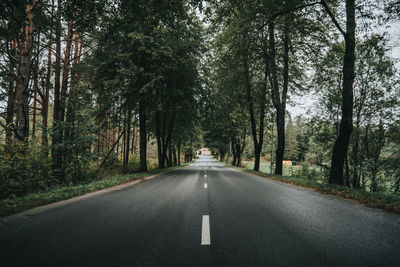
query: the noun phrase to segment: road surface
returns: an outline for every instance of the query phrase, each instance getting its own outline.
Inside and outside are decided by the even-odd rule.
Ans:
[[[12,216],[0,223],[0,266],[400,266],[400,216],[365,207],[355,203],[301,188],[262,178],[224,167],[208,157],[203,157],[191,165],[121,190],[104,193],[73,202]]]

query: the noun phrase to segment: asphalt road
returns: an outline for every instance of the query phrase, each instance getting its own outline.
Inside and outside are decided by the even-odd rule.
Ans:
[[[74,201],[12,216],[0,222],[0,266],[400,266],[400,216],[365,207],[352,202],[321,194],[305,189],[265,179],[221,166],[210,158],[203,157],[192,165],[118,191],[113,191]]]

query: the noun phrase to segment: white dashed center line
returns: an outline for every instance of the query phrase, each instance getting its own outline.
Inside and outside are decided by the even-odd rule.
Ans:
[[[201,245],[210,245],[210,232],[209,219],[209,215],[203,215],[202,222],[202,230]]]
[[[207,183],[204,183],[204,188],[208,188],[208,187]]]
[[[205,173],[204,177],[206,178],[207,176]]]

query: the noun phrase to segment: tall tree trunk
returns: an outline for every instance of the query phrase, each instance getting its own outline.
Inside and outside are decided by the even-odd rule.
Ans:
[[[74,140],[75,124],[76,119],[75,116],[75,111],[78,107],[74,106],[77,102],[77,97],[76,84],[79,79],[79,75],[76,69],[72,67],[71,74],[70,91],[68,101],[65,97],[66,109],[66,118],[65,139],[72,141]],[[75,33],[74,40],[74,45],[73,66],[76,66],[80,61],[79,35],[78,33]],[[109,150],[110,120],[107,116],[106,134],[104,140],[104,150]],[[72,39],[71,44],[72,46]]]
[[[36,62],[35,60],[35,65],[33,69],[33,105],[32,124],[32,138],[34,138],[36,134],[36,127],[37,107],[37,100],[39,89],[38,81],[39,63],[39,55],[38,56]],[[39,47],[40,43],[39,42],[40,38],[40,34],[38,34],[38,40],[37,44]],[[39,53],[39,49],[36,50],[38,50],[37,53],[39,54]]]
[[[73,23],[71,19],[68,23],[67,32],[64,60],[63,64],[62,81],[60,93],[60,103],[58,115],[58,119],[63,122],[64,120],[66,107],[67,97],[68,84],[69,68],[69,64],[71,53],[72,40],[73,32],[72,27]]]
[[[176,166],[178,165],[177,157],[176,152],[176,147],[174,143],[172,147],[173,151],[173,165]]]
[[[6,121],[6,125],[5,129],[6,133],[6,145],[9,146],[12,144],[13,128],[14,117],[15,111],[14,112],[15,107],[16,95],[15,89],[14,66],[14,58],[16,55],[16,41],[12,39],[11,43],[10,56],[10,66],[9,73],[10,71],[9,80],[9,85],[7,95]]]
[[[241,163],[245,147],[246,143],[246,128],[245,128],[242,139],[242,144],[241,148],[239,143],[239,152],[237,158],[237,165],[235,166],[240,167],[241,165]]]
[[[272,174],[273,167],[274,161],[274,119],[272,114],[271,118],[272,116],[272,123],[271,127],[272,125],[271,134],[271,151],[270,158],[271,156],[270,163],[270,174]]]
[[[161,138],[160,112],[158,111],[157,110],[155,114],[156,118],[156,134],[157,146],[158,164],[159,169],[163,169],[164,167],[164,158],[162,148],[163,146]]]
[[[360,184],[359,165],[359,145],[360,131],[358,123],[357,124],[356,130],[354,136],[353,155],[354,171],[353,176],[352,187],[358,189],[360,188]]]
[[[364,87],[365,86],[361,85],[360,96],[359,104],[357,108],[356,119],[356,127],[354,132],[352,133],[353,137],[353,150],[352,148],[354,170],[353,173],[352,187],[358,189],[360,188],[360,175],[361,165],[359,152],[360,148],[360,143],[359,145],[361,132],[360,126],[361,118],[361,114],[364,108],[364,106],[367,95],[365,92]]]
[[[345,177],[346,177],[345,181],[345,185],[349,187],[350,187],[350,173],[348,160],[348,156],[346,154],[345,161],[345,167],[346,173]]]
[[[132,135],[131,144],[131,152],[130,150],[131,155],[134,155],[134,144],[135,140],[136,128],[136,118],[133,123],[133,126],[131,130],[132,130],[132,134],[130,135]]]
[[[127,168],[129,161],[130,141],[131,125],[132,113],[129,109],[128,112],[126,127],[126,138],[124,151],[125,155],[124,153],[123,171],[125,173],[127,173],[128,169]]]
[[[33,26],[34,8],[36,4],[37,0],[33,0],[27,4],[26,9],[26,15],[27,19],[25,29],[25,36],[24,40],[21,44],[20,49],[21,54],[20,65],[17,77],[18,88],[16,96],[17,104],[16,134],[17,138],[24,141],[27,145],[29,134],[29,86],[31,70],[32,66],[31,66],[33,43]]]
[[[178,149],[178,165],[181,165],[181,144],[182,143],[178,142],[177,151]]]
[[[277,146],[275,160],[275,174],[282,175],[283,169],[283,162],[285,146],[285,128],[284,115],[281,113],[285,112],[280,108],[278,108],[277,111],[277,119],[276,123],[277,127]]]
[[[270,49],[269,58],[266,58],[266,65],[268,65],[267,61],[269,60],[270,68],[272,77],[271,79],[272,91],[271,89],[272,101],[276,111],[277,139],[276,159],[275,170],[275,174],[282,175],[283,167],[283,162],[285,146],[285,120],[286,104],[288,88],[289,74],[289,27],[287,19],[285,19],[284,35],[283,40],[284,51],[283,62],[284,66],[283,73],[283,86],[281,95],[279,89],[276,61],[275,40],[275,25],[273,21],[269,25],[269,47]]]
[[[245,81],[246,87],[248,106],[250,117],[254,149],[255,158],[254,171],[259,171],[260,162],[260,158],[263,140],[264,125],[264,121],[265,111],[264,113],[265,105],[265,99],[266,95],[265,86],[262,95],[263,99],[261,99],[260,104],[260,109],[259,134],[259,138],[257,138],[257,128],[255,119],[253,98],[251,92],[251,84],[250,80],[249,67],[247,55],[245,55],[243,60]]]
[[[231,137],[231,147],[233,160],[232,161],[232,165],[235,166],[236,166],[237,157],[236,148],[235,141],[235,137]]]
[[[342,116],[340,124],[339,134],[334,145],[332,155],[332,161],[329,182],[333,184],[337,184],[341,185],[344,183],[343,174],[343,167],[345,158],[347,154],[350,138],[353,127],[353,91],[354,73],[355,51],[355,31],[356,27],[355,14],[355,0],[346,0],[346,33],[344,33],[345,43],[345,51],[343,68],[342,97],[342,103],[341,108],[342,112]]]
[[[34,90],[33,95],[33,100],[32,117],[32,130],[31,132],[32,138],[35,138],[36,132],[36,119],[37,103],[37,91]],[[36,87],[35,84],[34,87]]]
[[[168,143],[168,154],[167,163],[167,167],[172,167],[173,162],[173,158],[171,157],[173,157],[172,153],[173,155],[172,151],[173,153],[172,148],[172,140],[170,139]]]
[[[48,146],[48,135],[47,131],[48,123],[48,112],[49,98],[49,94],[51,86],[51,82],[52,60],[51,61],[52,51],[53,33],[51,28],[49,36],[48,51],[47,68],[45,86],[44,90],[41,96],[42,102],[41,106],[42,124],[42,145],[46,147]],[[52,12],[53,10],[54,0],[53,2],[52,0]]]
[[[60,175],[62,164],[62,157],[61,150],[60,146],[62,141],[62,124],[59,119],[60,99],[60,89],[61,59],[61,0],[57,0],[56,25],[56,31],[55,35],[56,49],[55,59],[54,74],[54,96],[53,119],[52,142],[52,158],[53,170],[56,176]],[[98,145],[97,147],[96,152],[99,153]]]
[[[172,115],[171,116],[168,130],[168,134],[167,139],[164,150],[165,154],[167,153],[167,147],[168,149],[167,166],[170,167],[172,166],[172,160],[173,162],[172,155],[172,133],[174,125],[175,115],[175,106],[172,111]]]
[[[147,170],[147,161],[146,163],[147,157],[147,132],[146,125],[147,121],[146,110],[146,104],[143,96],[142,95],[139,105],[139,118],[140,138],[140,171],[142,172],[146,172]]]

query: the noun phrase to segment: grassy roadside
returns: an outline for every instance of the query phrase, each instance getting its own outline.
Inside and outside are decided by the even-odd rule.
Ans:
[[[0,217],[2,217],[23,211],[29,209],[51,203],[79,196],[88,193],[97,191],[135,180],[140,179],[154,175],[163,173],[186,166],[191,163],[185,163],[178,166],[162,169],[157,169],[146,172],[122,175],[123,176],[114,176],[84,184],[58,187],[45,192],[34,193],[24,196],[0,200]]]
[[[288,176],[273,175],[242,168],[237,167],[227,164],[226,166],[237,169],[266,178],[286,183],[302,186],[307,188],[314,189],[315,191],[340,197],[357,201],[357,202],[370,207],[383,209],[387,211],[395,213],[400,214],[400,196],[398,195],[380,193],[368,192],[361,190],[354,189],[342,186],[333,185],[319,182],[305,178]]]

